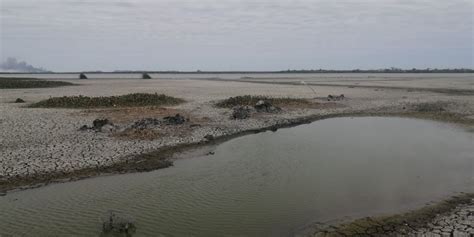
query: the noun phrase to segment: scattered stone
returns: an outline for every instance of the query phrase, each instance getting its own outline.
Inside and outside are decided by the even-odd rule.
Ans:
[[[174,116],[170,116],[163,118],[163,119],[167,125],[178,125],[182,124],[186,122],[186,118],[185,117],[180,115],[181,114],[177,114]]]
[[[245,119],[249,118],[251,113],[251,109],[247,106],[237,106],[233,108],[232,118],[235,119]]]
[[[80,131],[86,131],[90,129],[87,125],[84,125],[80,127],[79,130]]]
[[[103,132],[112,132],[116,130],[116,127],[114,125],[110,124],[106,124],[100,128],[100,131]]]
[[[131,127],[131,128],[138,129],[145,129],[149,128],[153,126],[157,126],[161,124],[161,122],[159,119],[153,118],[147,118],[136,121]]]
[[[281,108],[273,106],[270,102],[262,100],[260,100],[255,104],[254,108],[255,108],[257,112],[262,112],[273,113],[280,112],[281,110]]]
[[[142,75],[142,79],[152,79],[152,77],[147,73],[143,73]]]
[[[164,124],[169,125],[177,125],[182,124],[186,122],[186,118],[185,117],[180,115],[181,114],[177,114],[174,116],[168,116],[163,118],[163,120],[158,119],[154,118],[147,118],[136,121],[132,126],[131,124],[131,128],[136,129],[146,129],[150,128]],[[190,126],[193,127],[193,125]]]
[[[97,119],[93,121],[93,126],[92,128],[96,130],[101,130],[102,127],[109,124],[113,124],[107,119]]]
[[[344,100],[345,98],[344,94],[342,94],[338,96],[336,95],[328,95],[327,100],[330,101],[337,101]]]
[[[15,101],[15,103],[25,103],[25,101],[23,99],[19,98],[18,97]]]
[[[84,125],[79,128],[79,131],[83,131],[92,130],[99,132],[106,132],[115,130],[117,128],[107,119],[95,119],[93,122],[93,126],[91,127]]]
[[[82,72],[79,76],[79,79],[88,79],[88,77],[83,73]]]

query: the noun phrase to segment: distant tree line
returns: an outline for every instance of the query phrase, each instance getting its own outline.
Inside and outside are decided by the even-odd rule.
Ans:
[[[380,69],[376,69],[364,70],[360,69],[346,70],[327,70],[323,69],[313,70],[291,70],[279,71],[279,73],[474,73],[473,69],[462,68],[446,69],[431,68],[421,69],[414,68],[410,69],[404,69],[392,67],[393,68]]]
[[[463,68],[445,69],[432,68],[420,69],[415,68],[409,69],[404,69],[392,67],[393,68],[377,69],[372,69],[366,70],[362,69],[342,70],[313,69],[305,69],[295,70],[291,69],[279,71],[203,71],[199,70],[193,71],[147,71],[121,70],[117,70],[112,73],[165,73],[176,74],[183,73],[204,74],[227,73],[231,74],[234,73],[238,74],[239,73],[474,73],[474,69]]]

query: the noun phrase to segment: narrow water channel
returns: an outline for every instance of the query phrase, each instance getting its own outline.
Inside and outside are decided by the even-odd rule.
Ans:
[[[429,121],[400,118],[362,117],[358,118],[338,118],[319,121],[310,124],[237,138],[216,146],[215,155],[178,160],[173,167],[146,173],[119,175],[87,179],[81,181],[50,185],[46,187],[10,193],[0,199],[0,235],[53,236],[100,236],[101,218],[111,209],[133,218],[137,227],[136,236],[250,236],[289,236],[306,224],[316,221],[323,222],[340,218],[396,213],[424,206],[427,202],[436,201],[461,192],[474,192],[474,134],[446,124]]]

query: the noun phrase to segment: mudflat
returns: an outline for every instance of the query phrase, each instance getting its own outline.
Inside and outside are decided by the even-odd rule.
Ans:
[[[52,78],[48,79],[71,82],[77,85],[57,88],[19,89],[0,89],[0,191],[29,187],[57,181],[114,173],[145,171],[167,167],[176,152],[183,151],[248,133],[305,123],[329,117],[368,115],[416,117],[443,121],[464,127],[469,131],[474,131],[474,76],[470,74],[393,74],[310,75],[306,74],[270,75],[239,75],[228,78],[217,75],[200,77],[181,75],[167,75],[162,78],[153,75],[154,79],[144,80],[133,78],[91,78],[87,80]],[[184,103],[171,106],[149,106],[71,109],[65,108],[31,108],[27,106],[51,97],[74,96],[117,96],[132,93],[156,93],[183,99]],[[218,102],[229,98],[243,95],[305,99],[310,103],[282,105],[278,112],[253,112],[244,119],[234,119],[233,109],[215,106]],[[93,126],[93,121],[98,119],[110,121],[110,125],[102,129],[80,129]],[[171,124],[167,122],[179,119],[178,114],[184,118],[183,123]],[[13,103],[19,97],[27,103]],[[463,203],[470,211],[473,205]],[[456,210],[462,214],[466,210]]]

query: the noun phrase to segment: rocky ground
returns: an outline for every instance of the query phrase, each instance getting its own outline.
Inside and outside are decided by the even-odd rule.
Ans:
[[[32,183],[36,180],[49,181],[48,177],[63,178],[69,174],[87,169],[100,171],[113,165],[130,163],[139,156],[161,148],[208,141],[212,138],[223,137],[274,126],[286,126],[327,116],[335,116],[357,114],[409,114],[413,116],[432,117],[462,124],[473,129],[474,111],[474,79],[468,80],[462,77],[461,90],[472,90],[473,94],[468,93],[458,94],[454,91],[441,92],[428,90],[400,89],[398,80],[395,84],[396,89],[390,89],[390,83],[384,80],[383,87],[375,88],[371,79],[369,87],[364,87],[364,79],[357,83],[355,88],[353,79],[348,86],[342,86],[345,80],[337,81],[337,86],[322,85],[309,87],[302,84],[297,85],[210,80],[192,80],[182,79],[170,80],[158,79],[146,80],[128,79],[74,80],[79,86],[56,88],[30,89],[8,89],[0,91],[0,191]],[[12,103],[18,98],[30,103],[53,97],[70,95],[107,96],[126,94],[136,92],[162,93],[185,99],[187,102],[178,106],[163,108],[111,109],[80,110],[74,109],[50,109],[26,108],[24,103]],[[285,107],[277,113],[258,113],[247,119],[231,119],[233,110],[214,106],[216,101],[239,95],[261,95],[279,97],[307,98],[314,104],[310,106],[296,107]],[[126,129],[134,125],[137,121],[148,118],[161,118],[181,113],[187,119],[186,123],[175,126],[162,126],[157,128],[156,132],[144,134],[128,134]],[[103,131],[91,129],[78,129],[85,125],[91,126],[94,119],[109,119],[116,127]],[[437,78],[435,88],[440,87],[444,81],[447,87],[456,87],[455,78]],[[336,101],[326,101],[329,94],[339,96],[344,93],[344,98]],[[472,225],[472,205],[459,211],[459,213],[469,213]],[[421,85],[425,88],[431,85],[420,80],[415,86]],[[453,227],[458,219],[453,219]],[[471,228],[466,233],[473,233]]]

